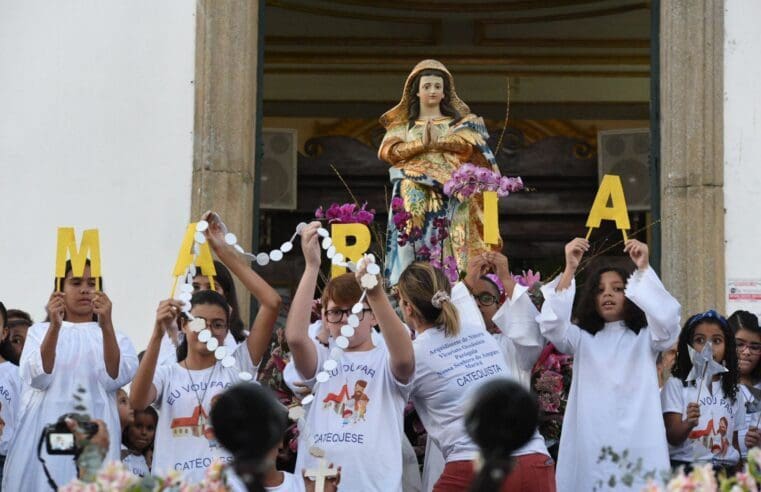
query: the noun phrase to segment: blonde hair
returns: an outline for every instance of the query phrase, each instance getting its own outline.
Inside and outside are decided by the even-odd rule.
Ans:
[[[428,263],[422,262],[414,262],[405,269],[400,276],[397,288],[400,295],[411,306],[417,317],[427,322],[441,327],[448,338],[459,334],[459,319],[457,310],[450,300],[443,300],[439,308],[435,307],[432,300],[435,294],[440,291],[444,291],[447,295],[451,295],[451,286],[447,278],[441,270],[435,268]]]

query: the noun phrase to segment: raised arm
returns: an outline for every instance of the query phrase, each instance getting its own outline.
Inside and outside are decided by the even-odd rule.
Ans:
[[[251,332],[246,341],[253,365],[258,365],[261,361],[270,344],[273,329],[278,316],[282,301],[281,297],[269,284],[250,268],[249,264],[229,245],[224,240],[224,232],[218,216],[211,212],[207,212],[203,217],[210,224],[205,234],[210,245],[221,262],[237,277],[259,304],[259,310],[252,324]]]
[[[486,254],[504,287],[506,297],[505,301],[492,318],[492,320],[502,333],[512,341],[515,347],[515,354],[518,365],[523,371],[530,371],[533,367],[541,353],[546,342],[542,335],[536,318],[540,313],[528,295],[528,287],[517,284],[509,270],[509,262],[506,256],[496,252]]]
[[[412,341],[408,330],[399,318],[390,303],[383,289],[383,280],[378,275],[376,287],[368,290],[367,300],[379,325],[389,353],[389,359],[391,372],[398,381],[406,384],[413,376],[415,368],[415,361]],[[367,263],[363,263],[356,273],[357,281],[361,283],[361,279],[366,273]]]
[[[48,329],[43,338],[40,348],[42,367],[45,374],[51,375],[55,365],[56,351],[58,337],[62,324],[65,312],[64,294],[60,292],[54,292],[50,298],[46,308],[50,321]]]
[[[181,311],[182,302],[172,299],[161,301],[158,307],[153,331],[144,355],[130,388],[130,404],[137,410],[143,410],[156,400],[157,390],[153,383],[162,337],[171,323],[175,322],[177,314]]]
[[[103,341],[104,362],[107,374],[112,380],[116,380],[119,375],[120,359],[120,351],[112,321],[111,310],[112,312],[112,302],[102,290],[94,293],[93,304],[93,312],[97,315],[98,323],[102,331]]]
[[[321,225],[317,222],[312,222],[302,230],[301,237],[302,251],[306,262],[305,269],[294,297],[287,317],[285,335],[297,372],[307,379],[311,379],[315,374],[317,369],[318,355],[314,344],[307,333],[310,321],[312,302],[319,273],[321,258],[321,251],[317,231]]]
[[[588,251],[590,246],[589,241],[583,238],[575,238],[565,246],[565,257],[566,263],[565,268],[556,287],[556,291],[561,291],[570,287],[574,278],[582,257],[585,252]]]
[[[681,307],[679,303],[665,288],[655,272],[649,265],[649,251],[646,244],[633,239],[627,241],[624,249],[638,268],[627,282],[625,294],[633,302],[645,313],[648,325],[649,334],[651,338],[651,346],[654,351],[659,352],[666,350],[676,342],[680,331],[680,317]]]
[[[589,249],[589,243],[585,239],[577,238],[565,245],[566,267],[562,274],[551,282],[545,285],[541,289],[545,299],[540,314],[537,318],[542,335],[555,345],[560,352],[568,354],[574,353],[581,339],[581,331],[579,327],[571,323],[572,310],[575,293],[574,277],[583,253]]]

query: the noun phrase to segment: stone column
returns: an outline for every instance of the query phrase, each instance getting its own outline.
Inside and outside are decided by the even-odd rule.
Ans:
[[[257,106],[258,22],[259,0],[197,0],[196,15],[195,102],[192,193],[191,215],[196,221],[205,210],[212,209],[220,213],[228,228],[238,236],[239,243],[247,250],[251,250],[253,219],[255,130]],[[242,318],[246,321],[248,317],[249,299],[241,285],[237,284]]]
[[[724,311],[724,279],[723,116],[723,78],[724,0],[664,0],[660,3],[661,21],[660,33],[661,121],[662,273],[666,287],[682,304],[684,316],[713,307]]]

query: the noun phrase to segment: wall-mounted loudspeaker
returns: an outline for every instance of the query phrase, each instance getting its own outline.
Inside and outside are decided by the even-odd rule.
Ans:
[[[262,130],[263,150],[263,157],[260,172],[259,200],[261,209],[295,210],[297,205],[297,131],[293,129],[283,129],[267,128]]]
[[[619,175],[622,181],[627,204],[629,211],[649,211],[651,206],[650,167],[649,161],[650,151],[650,134],[649,129],[627,129],[623,130],[598,131],[598,173],[600,180],[605,174]]]

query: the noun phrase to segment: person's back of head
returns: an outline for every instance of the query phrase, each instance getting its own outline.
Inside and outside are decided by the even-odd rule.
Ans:
[[[211,411],[211,421],[215,435],[221,445],[233,455],[235,469],[250,491],[263,491],[262,476],[275,465],[269,458],[273,449],[277,449],[282,441],[287,425],[287,416],[284,408],[271,393],[268,389],[249,383],[241,383],[222,393]]]
[[[512,453],[526,444],[534,434],[537,426],[539,409],[535,396],[528,392],[517,382],[505,379],[498,379],[487,382],[479,388],[472,399],[473,404],[466,413],[465,418],[466,430],[473,441],[479,446],[483,459],[483,465],[472,485],[471,491],[482,492],[498,491],[502,483],[509,473],[512,463],[510,458]]]

